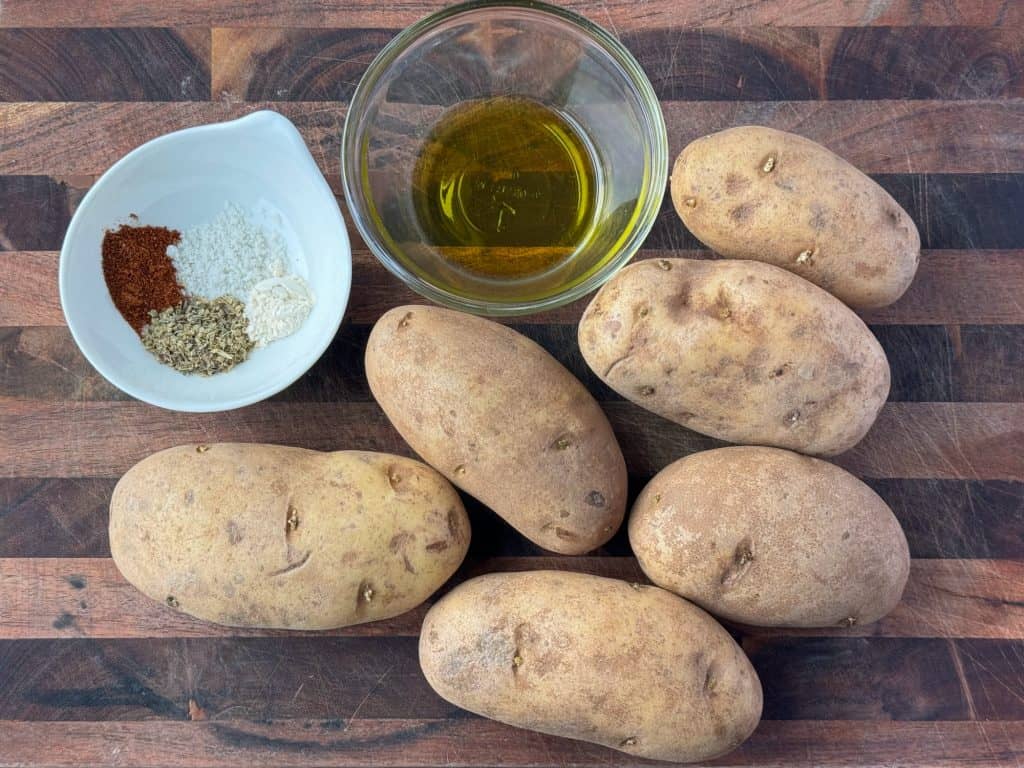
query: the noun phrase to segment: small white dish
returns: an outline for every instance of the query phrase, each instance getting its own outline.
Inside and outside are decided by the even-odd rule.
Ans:
[[[223,411],[252,404],[284,389],[309,369],[329,346],[337,331],[347,305],[351,284],[351,249],[343,217],[327,183],[293,123],[274,111],[261,111],[233,121],[196,127],[164,135],[135,149],[112,166],[86,194],[70,223],[61,251],[59,270],[60,298],[69,329],[85,357],[110,382],[136,399],[171,410],[194,412]],[[217,216],[228,200],[254,212],[257,223],[281,233],[288,244],[293,271],[307,279],[313,291],[316,304],[301,328],[295,334],[253,351],[247,360],[230,371],[209,377],[184,375],[155,360],[114,306],[102,274],[101,245],[105,231],[125,223],[160,226],[183,231]]]

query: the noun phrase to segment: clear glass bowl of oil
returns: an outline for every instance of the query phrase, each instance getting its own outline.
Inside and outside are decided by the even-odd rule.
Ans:
[[[399,34],[373,61],[351,99],[342,142],[342,174],[347,203],[363,239],[379,260],[408,286],[437,303],[480,314],[511,315],[531,313],[568,303],[599,287],[633,256],[652,226],[664,195],[668,168],[665,128],[659,104],[647,77],[627,49],[610,34],[576,14],[544,3],[508,1],[465,3],[434,14]]]

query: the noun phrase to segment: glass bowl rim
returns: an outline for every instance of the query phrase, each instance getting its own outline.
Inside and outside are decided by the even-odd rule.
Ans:
[[[346,202],[353,220],[366,245],[387,270],[418,294],[443,306],[480,315],[503,317],[531,314],[556,308],[575,301],[600,287],[628,263],[640,248],[654,224],[663,202],[668,176],[668,156],[667,133],[660,102],[645,72],[633,55],[617,37],[575,12],[537,0],[470,0],[434,12],[401,31],[385,45],[366,69],[350,99],[342,132],[341,151],[341,177]],[[588,277],[576,284],[547,296],[521,301],[509,301],[467,298],[440,288],[412,272],[394,258],[364,216],[358,180],[361,176],[361,160],[356,142],[355,116],[364,114],[367,100],[382,75],[401,54],[442,23],[458,16],[482,10],[502,8],[533,11],[541,15],[554,16],[580,29],[586,38],[597,45],[620,66],[642,107],[647,136],[650,140],[650,175],[641,209],[617,254]]]

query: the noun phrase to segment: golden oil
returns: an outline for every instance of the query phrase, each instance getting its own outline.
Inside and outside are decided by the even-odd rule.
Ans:
[[[484,278],[528,278],[549,272],[570,258],[589,237],[599,205],[600,183],[592,149],[580,131],[561,114],[537,102],[523,98],[502,97],[463,104],[444,117],[428,137],[413,170],[413,200],[422,242],[433,247],[450,266]]]

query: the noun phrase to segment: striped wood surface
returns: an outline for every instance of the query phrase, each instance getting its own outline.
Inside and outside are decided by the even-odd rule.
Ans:
[[[345,323],[325,357],[294,386],[263,404],[223,415],[174,415],[136,403],[110,386],[80,357],[64,325],[56,292],[57,253],[71,214],[95,178],[123,153],[162,132],[271,107],[295,121],[331,185],[338,190],[339,132],[351,92],[369,60],[398,29],[442,5],[441,1],[309,0],[1,0],[0,5],[0,765],[66,766],[619,765],[623,757],[602,748],[516,730],[463,713],[434,696],[418,672],[414,644],[424,608],[389,621],[328,633],[244,632],[203,624],[150,603],[123,582],[109,558],[105,510],[115,478],[142,455],[187,440],[260,440],[323,448],[365,448],[408,452],[366,390],[361,358],[369,326],[388,307],[415,299],[397,286],[356,237],[353,297]],[[1019,766],[1024,759],[1024,169],[1024,4],[1013,0],[645,0],[574,0],[568,4],[617,32],[646,68],[664,107],[673,154],[698,134],[752,121],[803,133],[833,148],[871,174],[909,210],[921,230],[925,251],[915,285],[897,305],[864,314],[893,364],[893,389],[879,422],[862,444],[836,461],[861,476],[890,503],[907,532],[914,561],[905,601],[878,625],[843,630],[778,632],[732,626],[766,686],[765,720],[747,744],[715,765],[772,766]],[[681,455],[717,444],[634,408],[589,374],[573,341],[583,303],[512,323],[576,372],[605,406],[627,454],[634,494],[657,469]],[[470,503],[475,543],[456,580],[487,571],[547,567],[642,579],[623,535],[582,559],[553,556],[534,548],[481,506]],[[709,257],[666,207],[639,258],[676,254]]]

